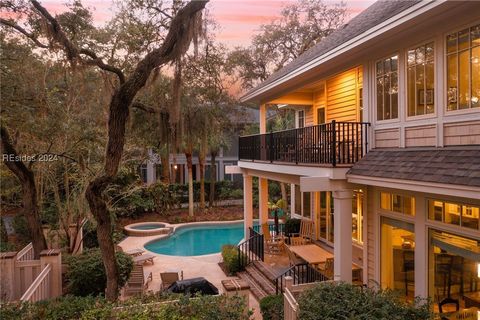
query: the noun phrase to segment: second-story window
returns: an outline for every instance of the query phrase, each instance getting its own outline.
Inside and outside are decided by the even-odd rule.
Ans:
[[[434,44],[433,42],[408,50],[407,58],[407,66],[408,108],[408,116],[416,116],[434,113]]]
[[[305,111],[303,110],[299,110],[298,113],[298,128],[303,128],[305,125]]]
[[[480,25],[477,25],[448,35],[446,39],[447,81],[447,111],[480,107]]]
[[[377,120],[385,120],[398,118],[398,56],[393,56],[376,62],[376,76],[377,98]]]

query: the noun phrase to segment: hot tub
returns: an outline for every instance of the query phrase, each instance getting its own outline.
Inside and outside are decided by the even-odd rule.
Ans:
[[[147,236],[160,235],[169,234],[173,228],[169,224],[165,223],[157,222],[139,222],[141,223],[136,223],[125,226],[124,229],[127,235],[132,236]]]

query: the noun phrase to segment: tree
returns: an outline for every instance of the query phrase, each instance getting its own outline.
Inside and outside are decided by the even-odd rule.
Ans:
[[[238,47],[230,53],[230,69],[241,79],[243,89],[249,89],[268,78],[272,73],[282,68],[312,47],[342,25],[346,16],[346,11],[344,3],[330,5],[320,0],[302,0],[288,5],[282,10],[280,18],[268,24],[262,25],[259,33],[253,37],[251,46],[244,48]]]
[[[95,52],[94,46],[87,48],[86,44],[77,43],[68,37],[59,21],[54,17],[37,1],[31,0],[32,8],[26,10],[32,18],[36,18],[35,22],[45,26],[48,35],[49,45],[44,44],[38,37],[36,30],[28,31],[14,21],[2,19],[1,23],[14,29],[33,41],[38,46],[44,48],[51,48],[60,47],[69,62],[73,65],[78,64],[94,66],[113,75],[114,89],[109,104],[108,135],[103,172],[89,183],[86,192],[86,197],[91,211],[97,222],[97,234],[107,277],[106,299],[116,300],[118,296],[118,270],[114,255],[115,254],[113,241],[111,236],[112,226],[111,217],[102,193],[109,185],[117,173],[121,162],[125,144],[126,132],[126,125],[132,103],[137,94],[145,85],[153,70],[172,61],[179,59],[187,50],[194,35],[201,18],[200,13],[205,6],[207,1],[192,1],[179,10],[171,20],[168,31],[161,45],[152,49],[134,65],[128,77],[120,68],[106,62]]]

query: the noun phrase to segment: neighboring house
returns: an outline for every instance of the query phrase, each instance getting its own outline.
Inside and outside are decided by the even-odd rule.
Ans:
[[[352,281],[352,260],[363,267],[363,282],[400,290],[407,297],[430,297],[437,303],[451,297],[459,301],[461,307],[480,306],[480,1],[378,1],[337,31],[245,95],[241,100],[259,105],[261,135],[240,137],[238,165],[227,170],[243,174],[245,227],[252,226],[252,177],[259,177],[259,206],[261,223],[267,220],[268,180],[291,183],[291,216],[315,221],[315,238],[334,253],[334,276],[335,280]],[[286,104],[296,110],[296,129],[266,134],[266,111],[270,105]]]
[[[230,180],[240,185],[242,185],[242,175],[225,173],[225,166],[237,165],[238,157],[238,136],[246,126],[254,123],[258,123],[259,119],[259,111],[248,107],[236,106],[236,112],[230,114],[230,121],[235,125],[234,134],[229,134],[228,147],[222,148],[216,158],[216,181]],[[177,154],[170,154],[170,176],[172,183],[184,184],[188,183],[188,171],[186,157],[182,152]],[[143,181],[149,184],[159,180],[161,176],[161,164],[160,157],[150,150],[150,161],[148,161],[140,167],[140,174]],[[198,155],[196,154],[192,158],[193,168],[193,181],[200,181],[200,169]],[[205,169],[205,179],[210,181],[211,157],[207,153]]]

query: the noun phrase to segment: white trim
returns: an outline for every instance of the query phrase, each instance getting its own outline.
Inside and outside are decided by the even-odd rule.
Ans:
[[[337,46],[316,58],[302,65],[278,79],[257,90],[255,90],[241,97],[241,102],[246,102],[267,91],[283,83],[336,57],[394,28],[446,2],[446,0],[440,0],[436,1],[431,0],[427,1],[422,1],[416,4],[394,16],[347,41]]]
[[[275,164],[262,162],[242,161],[238,161],[237,166],[244,170],[255,170],[269,172],[281,175],[305,176],[318,177],[328,177],[331,179],[340,180],[345,179],[346,174],[350,168],[348,167],[320,167],[316,166],[279,164]]]
[[[436,183],[408,180],[364,176],[348,174],[347,178],[347,182],[389,188],[428,193],[445,195],[457,197],[476,199],[480,199],[480,188],[468,186]]]

